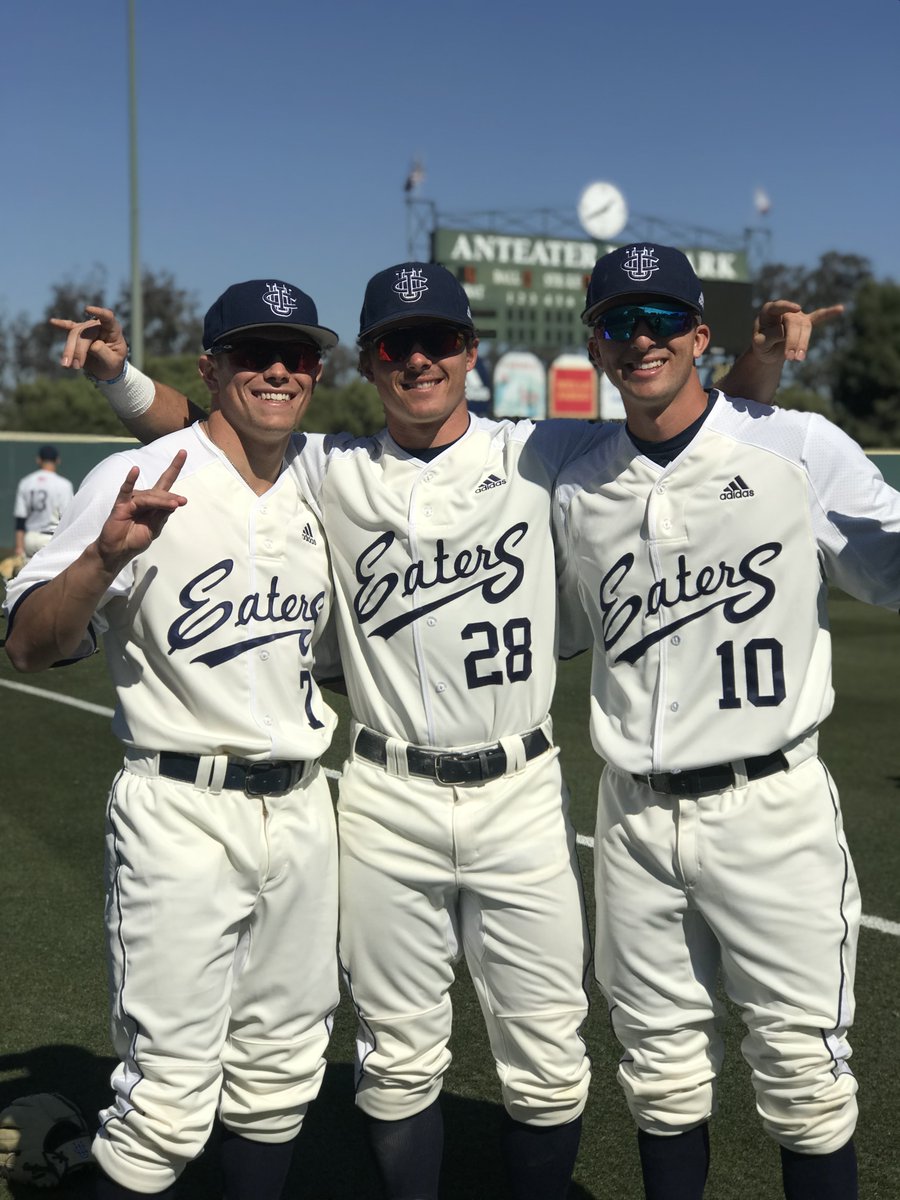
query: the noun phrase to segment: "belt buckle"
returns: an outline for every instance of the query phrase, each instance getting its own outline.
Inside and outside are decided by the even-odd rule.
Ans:
[[[452,753],[448,754],[435,754],[434,759],[435,780],[445,785],[453,785],[461,781],[457,778],[445,778],[442,772],[444,763],[449,763],[459,764],[461,756]]]
[[[492,747],[484,750],[461,753],[454,753],[435,755],[434,762],[436,781],[446,785],[473,784],[484,783],[501,775],[505,768],[505,754],[500,750],[504,761],[495,768],[491,762],[491,751],[496,748]],[[447,775],[443,774],[445,763],[456,768]]]
[[[282,794],[288,790],[290,785],[290,770],[282,763],[277,763],[266,761],[249,763],[246,769],[243,788],[245,793],[248,797],[261,797],[269,795]],[[276,772],[284,783],[282,787],[266,786],[270,779]],[[261,784],[255,784],[254,781],[258,776]],[[271,784],[276,781],[271,779]]]
[[[648,785],[650,789],[660,794],[669,795],[674,794],[671,784],[671,777],[670,773],[651,773],[645,777]]]

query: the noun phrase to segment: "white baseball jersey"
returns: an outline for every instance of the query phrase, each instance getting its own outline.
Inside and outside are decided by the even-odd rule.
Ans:
[[[28,474],[18,484],[14,508],[14,518],[25,521],[24,528],[26,533],[52,533],[57,526],[64,511],[73,498],[73,486],[69,480],[55,472],[41,469]]]
[[[496,422],[474,416],[465,435],[427,463],[397,446],[387,432],[361,440],[344,435],[309,441],[295,467],[307,473],[327,531],[334,572],[342,656],[354,718],[372,728],[416,745],[450,748],[481,746],[540,725],[548,713],[555,680],[556,634],[555,572],[550,527],[550,492],[559,469],[597,439],[597,428],[577,422]]]
[[[769,753],[811,735],[832,708],[830,635],[827,626],[826,589],[828,580],[860,599],[890,607],[900,606],[900,494],[890,488],[855,443],[823,418],[770,408],[719,394],[708,418],[685,452],[664,468],[637,452],[624,427],[606,427],[600,444],[560,475],[554,515],[560,543],[563,611],[561,651],[565,656],[594,644],[591,714],[591,737],[598,753],[622,770],[638,774],[687,769]]]
[[[550,741],[549,707],[555,679],[557,609],[550,509],[553,482],[561,466],[592,443],[597,431],[578,422],[500,423],[472,417],[466,434],[427,462],[400,448],[386,431],[366,440],[340,436],[311,442],[296,460],[319,504],[331,551],[341,652],[354,719],[402,743],[460,751],[508,740],[508,772],[480,785],[450,786],[406,772],[402,752],[382,767],[352,754],[342,774],[338,811],[341,842],[341,959],[360,1019],[356,1102],[372,1117],[401,1120],[434,1100],[450,1059],[451,987],[456,959],[464,952],[484,1010],[506,1109],[519,1120],[548,1125],[573,1120],[583,1109],[591,1074],[579,1030],[588,1009],[584,986],[588,939],[575,847],[556,750],[549,750],[526,763],[519,734],[541,727]]]
[[[229,754],[248,759],[317,760],[328,746],[337,718],[324,702],[313,675],[313,660],[320,678],[339,674],[333,635],[322,638],[330,612],[330,574],[325,541],[317,519],[298,489],[296,473],[288,469],[264,495],[258,497],[197,424],[145,447],[117,454],[99,464],[84,482],[52,541],[8,587],[6,604],[15,620],[15,606],[33,586],[56,576],[95,539],[132,464],[141,467],[137,488],[152,486],[179,448],[189,453],[174,487],[189,502],[173,514],[159,538],[125,567],[104,596],[77,657],[89,653],[102,633],[118,700],[113,729],[126,745],[203,754]]]
[[[259,497],[197,424],[142,448],[104,460],[86,479],[51,542],[18,577],[7,595],[12,617],[31,589],[56,576],[95,539],[132,464],[141,467],[137,488],[152,486],[180,448],[189,454],[174,487],[188,502],[172,514],[156,540],[121,571],[99,604],[79,653],[89,653],[101,633],[118,700],[113,729],[128,747],[125,766],[114,779],[107,807],[106,912],[114,1040],[121,1062],[113,1077],[115,1102],[103,1111],[92,1153],[106,1173],[135,1192],[156,1193],[171,1184],[189,1159],[201,1152],[216,1110],[227,1127],[265,1141],[294,1137],[322,1079],[331,1014],[339,998],[337,968],[337,841],[328,781],[314,763],[327,747],[336,721],[313,680],[313,657],[327,675],[337,675],[328,623],[331,586],[325,538],[290,469]],[[301,781],[283,794],[259,796],[213,782],[226,757],[312,761]],[[198,755],[195,781],[169,778],[158,751]]]

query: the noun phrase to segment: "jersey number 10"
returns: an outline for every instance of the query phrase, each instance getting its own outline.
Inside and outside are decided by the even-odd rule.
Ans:
[[[757,638],[748,642],[743,651],[744,676],[746,697],[750,704],[756,707],[778,706],[786,697],[784,678],[783,648],[779,640],[768,638]],[[715,649],[720,659],[722,680],[722,695],[718,702],[720,709],[736,709],[742,707],[743,702],[738,693],[738,683],[736,677],[735,649],[733,641],[725,641]],[[761,690],[761,676],[768,666],[768,691]]]

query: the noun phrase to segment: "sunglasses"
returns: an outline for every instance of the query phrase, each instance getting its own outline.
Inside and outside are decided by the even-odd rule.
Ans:
[[[607,340],[626,342],[631,340],[639,323],[645,323],[655,337],[667,338],[685,333],[694,326],[697,316],[694,312],[680,308],[674,308],[652,305],[625,305],[608,310],[600,315],[594,327]]]
[[[321,353],[318,347],[309,342],[278,342],[263,340],[252,340],[231,344],[219,344],[208,352],[213,355],[228,354],[237,369],[261,372],[276,362],[282,363],[289,373],[314,374],[320,364]]]
[[[375,339],[374,343],[379,361],[394,363],[405,361],[410,357],[415,347],[419,348],[428,359],[437,360],[459,354],[466,345],[466,335],[463,330],[451,326],[434,324],[414,326],[391,331]]]

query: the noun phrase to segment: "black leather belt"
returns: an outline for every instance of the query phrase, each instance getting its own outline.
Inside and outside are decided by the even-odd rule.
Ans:
[[[692,770],[644,775],[632,775],[635,780],[648,786],[653,790],[665,794],[683,796],[724,790],[734,786],[737,781],[733,764],[729,762]],[[752,781],[787,769],[788,764],[785,754],[780,750],[767,755],[744,759],[747,779]]]
[[[447,752],[427,750],[413,745],[407,745],[405,753],[409,772],[448,785],[485,782],[502,776],[507,770],[507,754],[499,743],[476,751],[466,752]],[[356,737],[354,752],[367,760],[383,766],[387,765],[387,736],[364,727]],[[542,730],[537,729],[521,735],[527,761],[547,752],[551,745]]]
[[[247,763],[229,759],[221,785],[225,789],[243,790],[248,796],[263,796],[284,794],[293,788],[303,777],[309,763],[304,760],[264,760]],[[162,751],[158,757],[158,771],[160,775],[184,782],[195,783],[201,756],[191,754]]]

